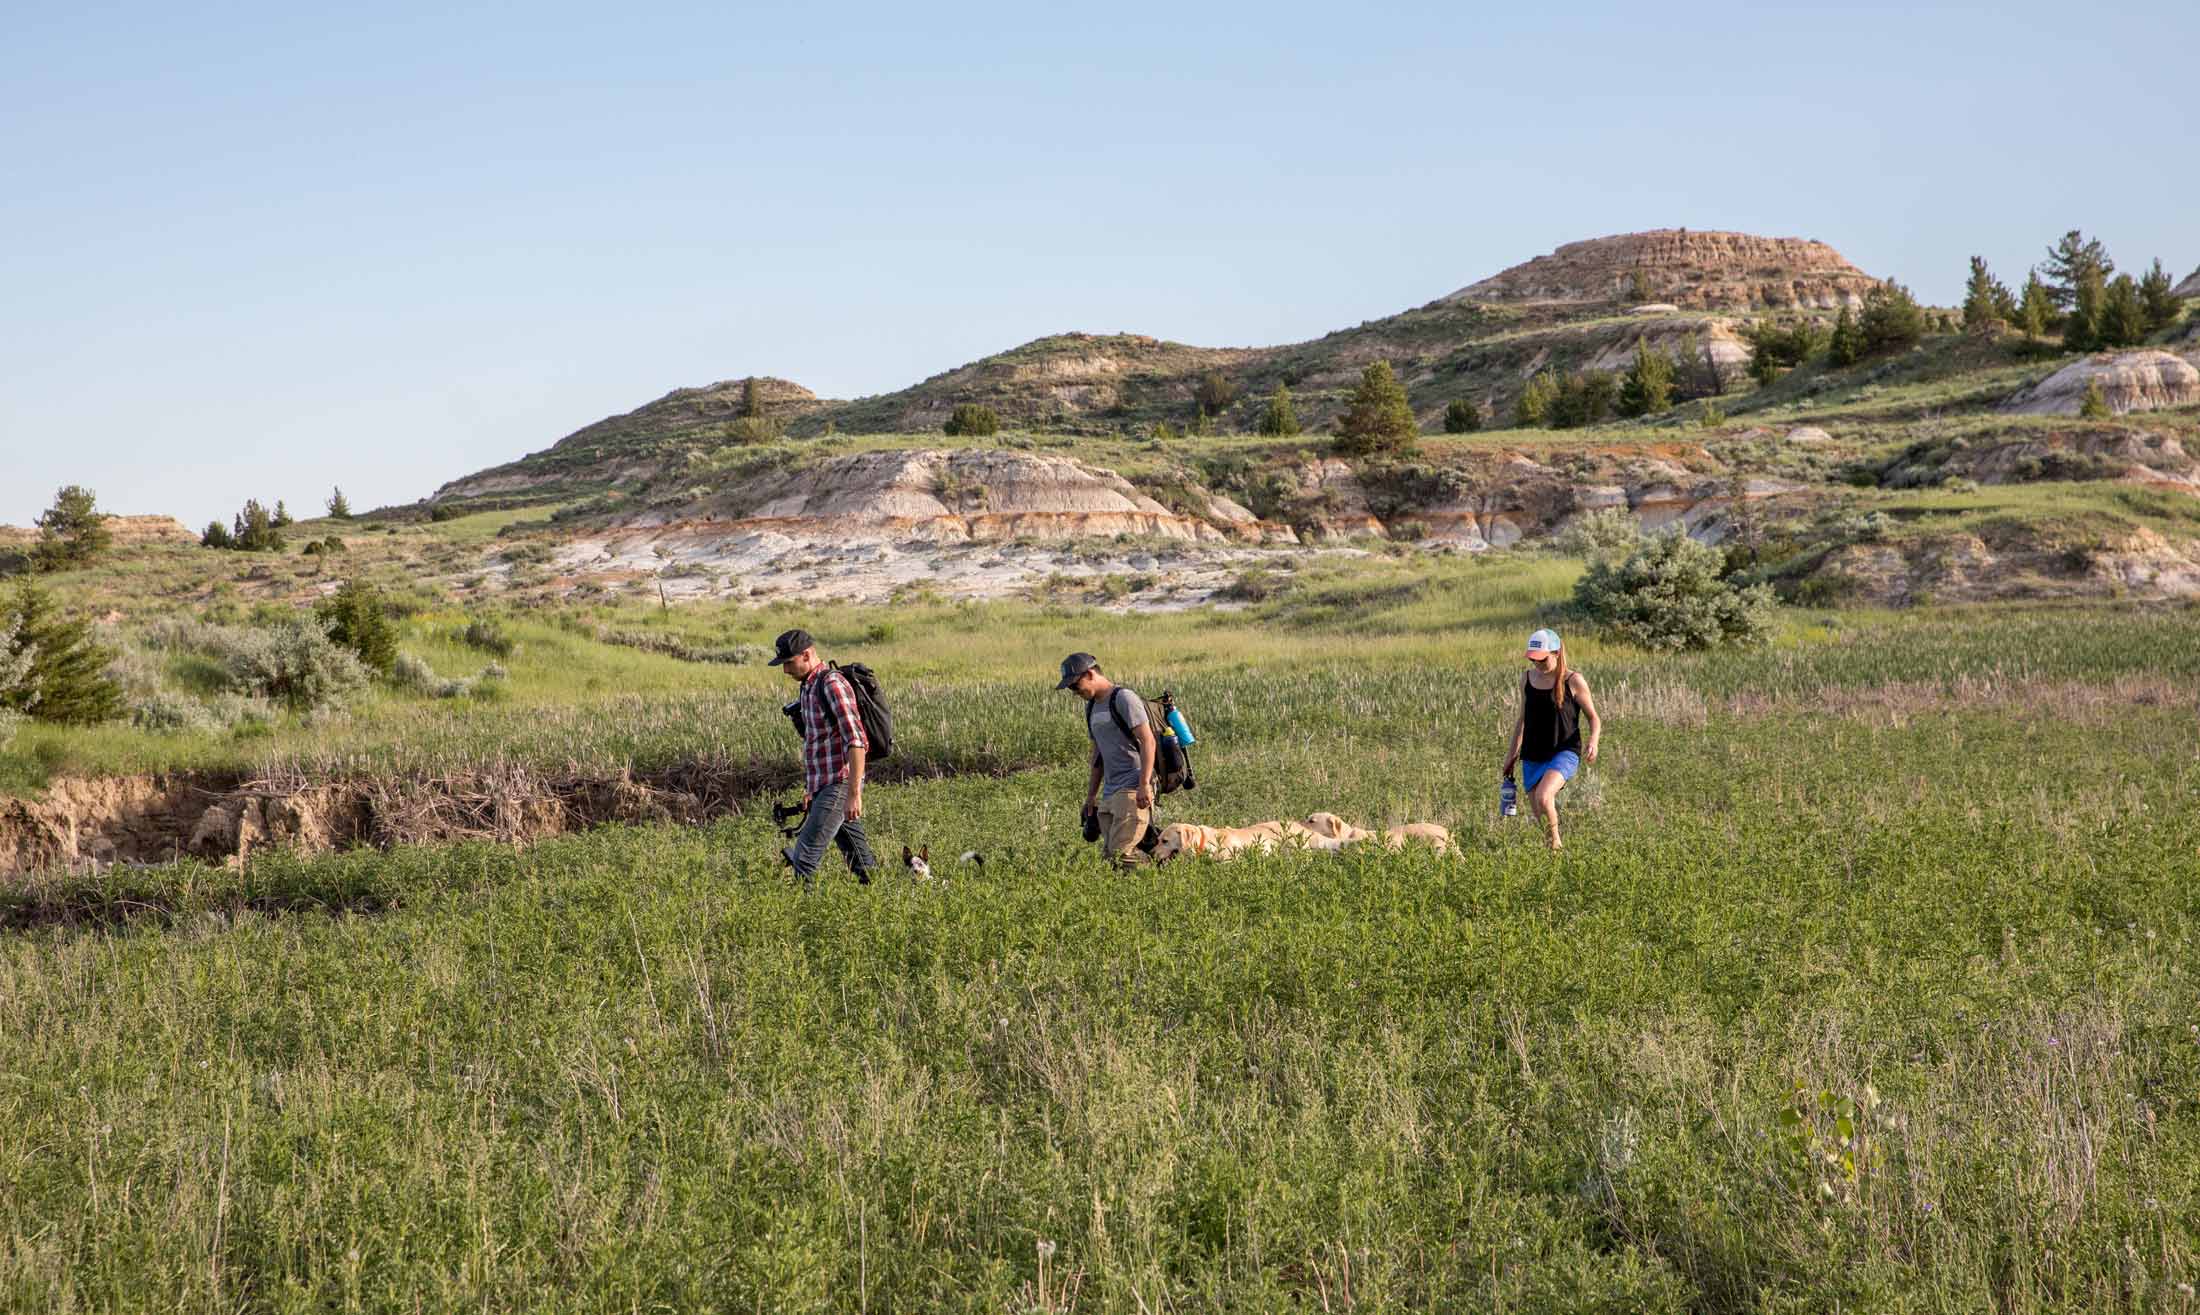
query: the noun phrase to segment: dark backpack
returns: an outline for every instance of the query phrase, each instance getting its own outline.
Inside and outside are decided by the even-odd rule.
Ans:
[[[830,669],[846,678],[853,690],[861,722],[869,745],[866,761],[875,763],[891,757],[894,747],[892,715],[886,705],[875,673],[864,663],[851,663],[845,666],[829,662]]]
[[[1156,744],[1155,767],[1155,793],[1161,795],[1195,787],[1187,752],[1163,722],[1154,718],[1152,706],[1133,690],[1118,685],[1109,695],[1106,704],[1109,715],[1125,738],[1135,743],[1134,731],[1119,704],[1120,697],[1126,695],[1139,700],[1147,715],[1147,726],[1154,732]],[[1093,739],[1095,758],[1098,754],[1097,737],[1092,730],[1088,707],[1085,711],[1085,723],[1089,738]]]

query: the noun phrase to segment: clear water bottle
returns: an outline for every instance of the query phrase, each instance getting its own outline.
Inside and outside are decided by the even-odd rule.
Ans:
[[[1508,773],[1501,779],[1500,796],[1500,816],[1510,817],[1518,815],[1518,790],[1513,776]]]

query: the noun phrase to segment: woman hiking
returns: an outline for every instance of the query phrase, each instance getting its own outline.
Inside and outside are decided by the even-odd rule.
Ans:
[[[1517,762],[1522,770],[1522,784],[1547,827],[1549,845],[1554,851],[1563,847],[1555,799],[1570,778],[1577,774],[1583,762],[1595,763],[1602,725],[1584,675],[1569,670],[1559,636],[1551,629],[1537,629],[1527,640],[1526,657],[1529,664],[1523,680],[1521,711],[1517,719],[1501,774],[1509,779]],[[1581,722],[1589,728],[1585,749],[1581,740]]]

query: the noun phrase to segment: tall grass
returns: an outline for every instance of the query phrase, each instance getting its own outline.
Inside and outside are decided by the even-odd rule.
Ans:
[[[1119,620],[998,610],[906,616],[884,655],[914,754],[995,753],[1041,764],[1003,779],[949,776],[873,787],[869,819],[883,846],[986,854],[934,886],[828,880],[805,900],[777,867],[778,834],[755,815],[699,830],[610,829],[517,852],[485,845],[34,880],[0,902],[0,1301],[41,1309],[862,1309],[2189,1310],[2200,1273],[2200,832],[2186,619],[2079,609],[1802,619],[1765,651],[1653,660],[1577,641],[1610,720],[1602,761],[1574,787],[1564,855],[1490,816],[1524,603],[1507,599],[1443,632],[1395,596],[1390,627],[1338,612]],[[1136,681],[1177,686],[1201,731],[1199,790],[1167,800],[1166,816],[1231,823],[1329,808],[1366,823],[1435,819],[1455,828],[1461,854],[1301,853],[1116,876],[1076,836],[1082,734],[1049,669],[1067,647],[1094,647]],[[513,678],[531,700],[412,720],[359,754],[416,763],[468,752],[613,757],[706,747],[788,755],[773,672],[682,665],[522,625]]]

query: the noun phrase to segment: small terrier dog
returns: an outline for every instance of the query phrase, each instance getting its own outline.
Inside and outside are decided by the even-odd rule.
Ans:
[[[928,845],[914,851],[905,845],[903,851],[902,862],[915,879],[929,881],[934,878],[934,870],[930,864]],[[967,865],[983,867],[983,856],[976,851],[968,851],[961,855],[959,861]]]

